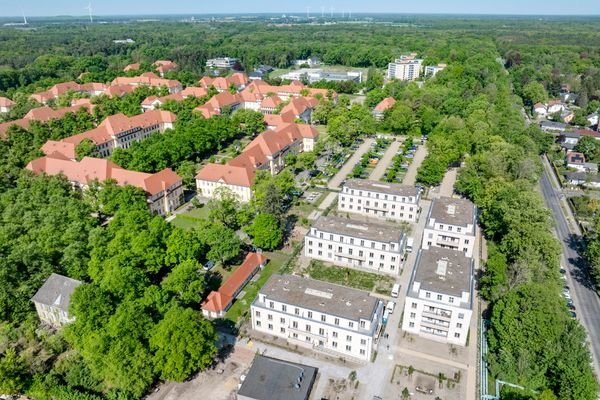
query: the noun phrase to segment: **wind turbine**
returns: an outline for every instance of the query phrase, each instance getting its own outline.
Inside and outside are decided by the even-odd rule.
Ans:
[[[28,25],[28,23],[23,9],[22,8],[23,22],[24,20],[23,25]]]
[[[90,23],[93,23],[92,8],[92,4],[90,1],[87,7],[85,7],[89,12]]]

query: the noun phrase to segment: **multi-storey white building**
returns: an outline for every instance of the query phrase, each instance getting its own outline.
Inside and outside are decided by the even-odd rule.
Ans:
[[[259,332],[286,339],[289,343],[358,360],[370,361],[382,326],[382,319],[384,306],[382,301],[362,291],[320,281],[289,275],[274,274],[265,284],[251,306],[252,328]]]
[[[397,275],[401,272],[406,243],[406,235],[395,226],[360,222],[338,217],[322,216],[313,224],[305,237],[305,256],[314,259],[329,262],[338,265],[353,268],[370,270],[376,272]]]
[[[424,72],[425,76],[427,77],[431,77],[435,76],[438,72],[440,72],[446,68],[448,66],[445,64],[438,64],[436,65],[426,66]]]
[[[422,245],[423,250],[432,247],[438,247],[461,251],[468,257],[472,257],[476,238],[476,213],[475,206],[469,201],[465,199],[444,197],[433,200],[431,206],[424,231]]]
[[[206,66],[210,68],[217,68],[230,69],[234,67],[239,61],[240,60],[236,58],[224,57],[220,57],[218,58],[208,59],[206,62]]]
[[[472,312],[474,283],[473,278],[473,259],[464,256],[463,252],[439,248],[432,248],[428,250],[420,250],[408,289],[405,303],[402,330],[434,340],[463,346],[466,344]]]
[[[407,81],[414,80],[420,77],[423,68],[422,64],[424,60],[416,58],[416,53],[412,53],[409,55],[403,55],[393,62],[388,64],[387,79],[395,79]]]
[[[391,219],[400,221],[415,222],[418,220],[419,212],[420,191],[415,187],[398,184],[381,182],[369,180],[350,179],[343,186],[338,201],[338,210],[340,211],[361,214],[367,216],[374,216],[386,219]]]

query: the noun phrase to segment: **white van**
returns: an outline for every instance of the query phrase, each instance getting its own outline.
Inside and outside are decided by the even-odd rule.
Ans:
[[[414,239],[415,238],[409,237],[407,238],[406,251],[409,253],[411,253],[413,249]]]
[[[399,295],[400,285],[395,283],[391,291],[391,296],[395,298],[397,298]]]
[[[390,315],[393,313],[395,306],[395,302],[391,301],[389,301],[386,306],[386,311],[388,311]]]

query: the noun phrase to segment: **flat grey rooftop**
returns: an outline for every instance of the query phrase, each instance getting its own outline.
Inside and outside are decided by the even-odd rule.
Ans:
[[[363,291],[325,282],[292,275],[283,275],[273,274],[259,293],[266,295],[267,299],[320,312],[359,322],[360,318],[371,321],[376,311],[379,300]]]
[[[66,312],[68,312],[70,297],[74,291],[82,282],[58,274],[52,273],[36,293],[31,300],[34,302],[58,308]]]
[[[322,216],[314,222],[311,228],[315,228],[320,231],[341,235],[382,242],[399,242],[404,232],[397,226],[379,223],[363,222],[345,218],[330,216]]]
[[[421,284],[421,289],[444,294],[460,297],[463,292],[470,293],[471,289],[473,269],[471,258],[465,256],[463,252],[447,249],[435,247],[420,250],[415,267],[414,281]]]
[[[405,185],[394,183],[389,183],[371,180],[354,179],[350,179],[343,185],[349,189],[362,190],[407,197],[410,196],[416,197],[418,194],[418,189],[413,186]]]
[[[259,355],[256,355],[252,365],[247,375],[238,392],[238,398],[262,400],[308,400],[318,369],[314,367]]]
[[[475,211],[474,204],[468,200],[460,198],[441,197],[433,200],[428,218],[434,218],[436,223],[439,223],[465,227],[470,224],[474,225]]]

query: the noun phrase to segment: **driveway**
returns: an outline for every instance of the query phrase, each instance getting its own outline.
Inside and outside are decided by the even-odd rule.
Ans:
[[[427,147],[424,145],[419,145],[413,159],[403,180],[403,184],[412,186],[416,184],[416,179],[417,171],[423,161],[426,157],[428,153]]]
[[[369,179],[374,180],[380,180],[384,175],[388,166],[390,165],[394,157],[397,153],[399,149],[403,142],[395,139],[388,148],[381,159],[379,161],[376,167],[372,172]]]
[[[375,139],[367,138],[359,147],[354,153],[346,162],[335,176],[330,180],[328,184],[328,188],[332,190],[339,190],[339,187],[344,179],[346,179],[354,167],[358,162],[362,156],[364,154],[369,150],[371,145],[375,142]]]

